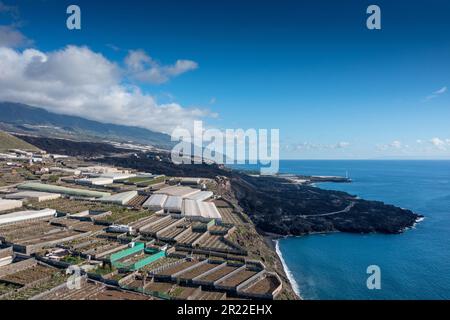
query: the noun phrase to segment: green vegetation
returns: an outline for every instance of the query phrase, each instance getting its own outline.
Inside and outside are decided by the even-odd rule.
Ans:
[[[59,179],[59,176],[57,175],[51,175],[48,177],[48,181],[52,183],[56,183]]]
[[[148,217],[154,214],[152,213],[154,212],[144,210],[140,211],[138,211],[130,210],[125,208],[121,208],[118,210],[111,210],[112,214],[101,218],[101,219],[98,220],[102,222],[113,223],[128,224],[136,221],[142,218]]]
[[[169,295],[172,297],[177,297],[181,295],[183,293],[184,289],[185,288],[179,287],[175,287],[174,289],[170,291]]]
[[[133,178],[129,178],[123,181],[127,183],[132,183],[134,184],[147,181],[152,180],[152,178],[146,177],[131,177]]]
[[[37,209],[52,208],[60,212],[68,213],[72,214],[81,212],[86,210],[103,211],[110,211],[114,212],[124,210],[121,206],[117,205],[98,203],[100,202],[94,202],[79,200],[72,200],[61,198],[52,200],[40,202],[32,202],[33,207]]]
[[[11,294],[7,294],[3,297],[0,297],[0,300],[28,300],[34,296],[44,292],[61,284],[65,282],[68,277],[64,274],[60,272],[56,272],[51,275],[50,279],[21,289],[16,291]]]
[[[107,274],[109,274],[117,270],[109,265],[103,265],[105,266],[100,266],[96,268],[93,272],[95,274],[103,276]]]
[[[0,296],[6,293],[10,292],[19,288],[21,287],[14,284],[6,283],[0,283]]]
[[[131,184],[132,183],[136,184],[139,186],[148,186],[164,182],[166,178],[166,176],[159,176],[161,177],[151,178],[150,179],[147,177],[137,177],[129,179]]]
[[[72,265],[77,265],[82,263],[86,260],[79,256],[77,256],[67,255],[60,260],[62,261],[68,263]]]
[[[36,147],[20,139],[5,132],[1,131],[0,132],[0,152],[8,151],[10,149],[19,149],[27,151],[38,151],[40,150]]]

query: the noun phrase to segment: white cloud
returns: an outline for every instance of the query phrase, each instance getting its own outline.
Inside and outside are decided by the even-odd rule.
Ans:
[[[449,144],[448,141],[449,140],[445,141],[437,137],[435,137],[431,139],[430,142],[433,146],[440,150],[446,150],[446,146]]]
[[[434,92],[434,94],[442,94],[446,92],[447,91],[447,87],[445,86],[440,89]]]
[[[340,148],[345,148],[350,146],[350,143],[348,142],[343,141],[345,142],[340,142],[335,145],[335,148],[342,149]]]
[[[406,145],[405,146],[402,142],[398,140],[395,140],[390,143],[386,144],[380,144],[376,145],[376,147],[377,149],[382,151],[391,150],[401,150],[406,149],[410,146]]]
[[[0,100],[18,102],[42,107],[54,112],[79,116],[98,121],[137,126],[168,133],[176,127],[191,128],[194,120],[209,116],[210,111],[197,108],[185,108],[176,103],[158,104],[154,97],[142,92],[139,87],[124,82],[122,71],[116,63],[110,61],[101,54],[94,52],[86,47],[68,46],[57,51],[47,52],[31,49],[20,51],[4,47],[0,49]]]
[[[424,101],[428,101],[438,97],[443,94],[447,91],[447,86],[445,86],[435,91],[430,95],[425,98]]]
[[[402,148],[402,144],[401,141],[396,140],[390,143],[390,147],[398,149]]]
[[[198,68],[198,64],[196,62],[189,60],[177,60],[173,65],[162,65],[149,56],[142,50],[130,50],[125,60],[125,63],[132,78],[144,82],[159,84],[164,83],[171,79],[184,73]]]
[[[342,149],[347,148],[351,145],[349,144],[351,143],[343,141],[333,144],[319,144],[307,142],[295,143],[291,145],[289,144],[284,145],[284,149],[288,151],[293,150],[321,150]]]

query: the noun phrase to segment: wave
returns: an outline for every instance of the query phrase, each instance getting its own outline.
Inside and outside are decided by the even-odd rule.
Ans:
[[[275,248],[276,252],[279,257],[283,267],[284,271],[285,272],[294,292],[301,298],[301,296],[299,286],[294,277],[293,274],[287,265],[284,259],[281,251],[279,247],[279,240],[274,240],[275,242]]]

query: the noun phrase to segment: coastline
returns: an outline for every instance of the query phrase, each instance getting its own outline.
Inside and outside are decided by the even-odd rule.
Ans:
[[[300,300],[303,300],[303,297],[301,295],[300,288],[291,271],[287,265],[285,261],[281,251],[279,247],[279,239],[273,239],[271,240],[274,244],[275,243],[274,247],[277,254],[282,264],[284,272],[286,275],[293,290]]]

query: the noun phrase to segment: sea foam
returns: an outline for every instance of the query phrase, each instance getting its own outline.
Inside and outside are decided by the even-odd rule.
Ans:
[[[286,273],[288,279],[295,293],[301,298],[301,296],[298,283],[296,281],[291,271],[287,265],[284,259],[281,251],[279,247],[279,240],[274,240],[275,242],[275,246],[276,252],[280,259],[285,273]]]

